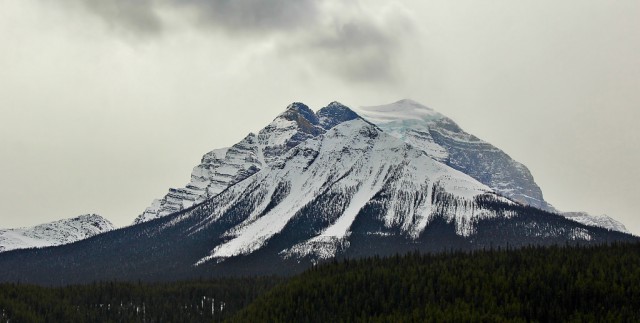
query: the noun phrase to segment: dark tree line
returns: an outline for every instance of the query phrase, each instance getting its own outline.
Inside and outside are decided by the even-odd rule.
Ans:
[[[60,287],[44,287],[22,284],[0,284],[0,322],[215,322],[224,321],[247,322],[460,322],[475,321],[498,322],[590,322],[640,322],[640,243],[617,244],[593,246],[567,245],[563,246],[511,248],[440,253],[411,253],[401,256],[373,257],[356,260],[335,260],[313,267],[301,274],[290,278],[265,277],[259,278],[235,278],[164,283],[140,283],[106,282]]]
[[[20,284],[0,284],[0,322],[177,322],[220,322],[247,305],[258,296],[270,289],[283,279],[272,277],[261,278],[226,279],[153,284],[145,283],[101,282],[91,284],[52,288]]]
[[[528,247],[515,250],[508,249],[440,254],[423,254],[415,253],[387,258],[376,257],[359,260],[340,260],[316,267],[263,295],[232,319],[239,322],[253,321],[304,322],[421,322],[425,321],[448,322],[484,321],[489,322],[565,322],[640,322],[640,243],[603,246]]]

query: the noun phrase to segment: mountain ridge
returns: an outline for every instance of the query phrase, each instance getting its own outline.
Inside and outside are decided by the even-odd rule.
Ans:
[[[350,109],[335,100],[314,113],[308,106],[300,102],[293,102],[267,126],[255,134],[251,133],[240,142],[230,148],[215,149],[204,155],[200,164],[192,170],[191,182],[183,188],[171,189],[165,197],[155,200],[133,223],[138,223],[175,212],[217,195],[222,190],[251,176],[280,156],[303,141],[318,136],[342,122],[359,118],[378,126],[385,132],[423,151],[429,156],[455,169],[463,172],[507,197],[528,205],[565,216],[572,212],[560,212],[544,199],[542,192],[527,167],[496,147],[463,130],[452,120],[431,108],[410,99],[402,99],[394,103]],[[622,223],[608,216],[594,216],[584,213],[580,216],[566,216],[572,220],[624,232],[628,232]],[[226,178],[212,175],[215,170],[236,166],[236,170],[221,172]],[[229,152],[237,158],[226,158]]]
[[[91,237],[115,229],[114,225],[108,220],[96,214],[87,214],[76,217],[49,222],[30,227],[25,227],[9,229],[0,229],[0,252],[8,251],[16,249],[39,248],[70,243]]]
[[[630,233],[624,224],[609,216],[605,214],[601,215],[593,215],[586,212],[562,212],[561,215],[571,220],[587,225],[600,227],[608,229],[614,230],[625,233]]]
[[[143,222],[179,211],[218,194],[224,189],[237,183],[254,174],[263,168],[273,163],[276,159],[301,142],[319,135],[341,122],[354,119],[360,117],[345,106],[335,101],[315,113],[305,104],[298,102],[292,103],[269,124],[256,134],[251,133],[238,143],[229,148],[216,149],[204,154],[200,164],[193,169],[190,183],[183,188],[172,188],[165,197],[153,201],[151,206],[134,220],[134,224]]]

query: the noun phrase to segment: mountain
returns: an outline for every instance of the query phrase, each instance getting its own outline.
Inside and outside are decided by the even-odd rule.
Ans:
[[[463,130],[452,120],[428,107],[411,100],[405,99],[391,104],[358,108],[354,111],[334,101],[315,115],[305,104],[293,103],[271,123],[256,134],[251,133],[237,144],[231,147],[212,150],[203,156],[200,164],[193,169],[190,182],[184,188],[173,188],[161,199],[155,200],[133,223],[140,223],[177,212],[215,196],[228,187],[245,179],[271,163],[278,157],[304,140],[314,137],[342,122],[362,117],[375,124],[386,133],[402,140],[437,160],[470,176],[510,199],[541,209],[563,215],[572,214],[560,212],[544,200],[542,192],[527,167],[513,159],[503,151]],[[568,216],[571,220],[628,233],[621,223],[606,215],[594,217],[584,213],[580,217]]]
[[[596,244],[614,241],[638,241],[633,236],[571,221],[558,215],[510,200],[466,174],[430,157],[423,151],[387,133],[377,126],[360,118],[345,106],[333,103],[315,113],[302,104],[293,104],[249,142],[242,159],[226,152],[221,162],[210,163],[212,176],[223,173],[234,176],[204,177],[230,179],[225,189],[210,194],[209,198],[181,200],[192,204],[179,211],[63,246],[40,249],[0,253],[0,281],[17,281],[44,284],[64,284],[89,282],[99,280],[171,280],[226,275],[247,275],[292,274],[329,258],[353,258],[418,251],[467,250],[497,247],[558,244]],[[210,180],[203,191],[224,181]]]
[[[66,244],[91,237],[114,229],[113,224],[106,219],[98,215],[92,214],[88,214],[73,218],[60,220],[39,225],[32,227],[9,229],[0,229],[0,252],[17,249],[34,248],[38,248]]]
[[[628,232],[622,224],[614,219],[605,215],[601,216],[591,216],[585,213],[576,214],[560,212],[544,200],[542,192],[526,166],[514,160],[503,151],[488,143],[461,129],[454,121],[430,108],[411,100],[406,99],[390,104],[377,106],[361,107],[354,110],[363,118],[375,124],[385,132],[408,143],[424,152],[431,157],[445,164],[470,176],[493,189],[500,194],[514,201],[540,209],[566,216],[570,219],[588,225],[594,225],[623,232]]]

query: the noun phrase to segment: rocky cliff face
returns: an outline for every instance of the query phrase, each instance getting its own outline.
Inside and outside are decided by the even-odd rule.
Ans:
[[[73,218],[43,224],[32,227],[28,227],[11,229],[0,229],[0,252],[9,250],[52,246],[71,243],[80,240],[88,238],[114,229],[113,224],[106,219],[98,215],[93,214],[89,214]]]
[[[215,196],[227,188],[249,177],[265,167],[271,166],[278,158],[300,143],[324,133],[329,129],[345,121],[359,118],[354,112],[337,102],[333,102],[315,113],[307,106],[301,103],[293,103],[268,125],[256,134],[251,133],[241,141],[229,148],[217,149],[204,155],[200,164],[193,169],[190,182],[183,188],[172,188],[163,198],[153,201],[151,206],[135,219],[134,223],[141,223],[182,210]]]

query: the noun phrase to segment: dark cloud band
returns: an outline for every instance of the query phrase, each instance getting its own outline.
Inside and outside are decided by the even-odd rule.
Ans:
[[[147,37],[160,37],[168,27],[159,13],[167,11],[175,14],[203,30],[216,30],[233,35],[240,34],[247,37],[266,37],[276,34],[284,34],[286,40],[275,44],[281,54],[294,53],[299,57],[305,57],[323,67],[322,71],[328,72],[349,81],[379,82],[392,80],[396,73],[394,61],[402,47],[405,34],[409,31],[408,17],[399,11],[387,11],[382,15],[377,15],[365,10],[359,2],[326,5],[331,0],[180,0],[113,0],[105,1],[83,0],[73,0],[79,2],[90,12],[100,17],[114,28]]]

